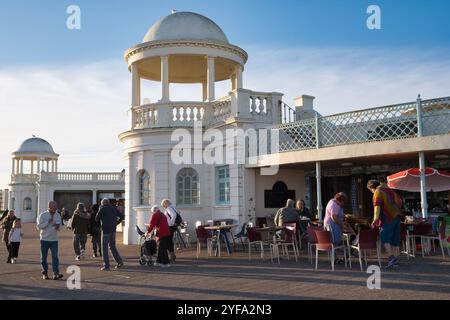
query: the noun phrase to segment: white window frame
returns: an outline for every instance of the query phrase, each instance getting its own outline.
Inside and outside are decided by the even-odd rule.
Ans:
[[[145,170],[140,170],[138,174],[138,188],[139,202],[139,206],[150,206],[151,195],[151,183],[150,174]]]
[[[216,167],[215,170],[216,200],[216,205],[229,205],[231,196],[230,187],[230,169],[228,164],[224,166]],[[222,198],[222,190],[224,196]]]
[[[199,174],[195,169],[190,167],[180,169],[176,176],[176,202],[177,206],[196,206],[200,205],[200,187]],[[188,188],[186,188],[186,183],[188,182]],[[193,196],[196,192],[197,196]],[[181,183],[181,188],[179,187]],[[190,179],[189,181],[185,180]]]

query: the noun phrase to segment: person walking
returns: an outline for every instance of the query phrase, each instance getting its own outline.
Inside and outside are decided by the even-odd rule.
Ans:
[[[9,246],[10,244],[9,259],[13,265],[16,261],[18,257],[21,240],[22,236],[23,236],[21,223],[21,219],[17,218],[16,218],[13,223],[12,229],[10,230],[9,237]]]
[[[380,181],[376,180],[368,180],[367,187],[373,194],[373,198],[374,214],[373,221],[371,225],[372,228],[380,227],[380,238],[382,246],[384,247],[389,256],[386,268],[396,267],[399,266],[398,258],[400,243],[400,219],[401,209],[403,205],[403,201],[395,192],[385,185],[381,185]]]
[[[100,223],[96,221],[96,216],[99,210],[99,205],[95,204],[92,207],[92,211],[89,223],[89,233],[91,236],[91,240],[93,251],[93,257],[103,256],[102,255],[101,242],[101,227]]]
[[[18,218],[16,218],[14,210],[12,210],[7,213],[6,217],[3,218],[1,226],[3,230],[3,234],[2,239],[5,244],[8,253],[8,257],[6,263],[11,263],[11,247],[9,243],[9,236],[10,232],[13,227],[13,223]]]
[[[152,214],[149,226],[147,230],[147,236],[149,236],[155,228],[157,231],[157,241],[158,245],[157,252],[157,259],[153,266],[166,267],[170,267],[169,258],[168,254],[169,248],[171,235],[169,226],[168,221],[165,214],[162,213],[157,206],[153,206],[151,209]]]
[[[161,205],[164,209],[164,213],[167,219],[168,224],[170,233],[170,238],[168,241],[168,250],[170,254],[170,260],[171,262],[175,262],[176,258],[174,247],[175,247],[174,242],[174,235],[178,228],[177,224],[176,226],[177,211],[169,199],[166,199],[162,200]]]
[[[57,203],[54,201],[50,201],[48,205],[48,210],[40,214],[37,218],[37,228],[40,233],[41,269],[43,280],[51,279],[48,276],[48,265],[47,261],[48,251],[51,251],[52,262],[53,280],[59,280],[64,276],[59,273],[58,243],[58,233],[62,224],[61,217],[57,212]]]
[[[325,215],[324,224],[325,229],[331,232],[331,240],[334,245],[339,245],[342,241],[343,237],[344,223],[345,216],[344,211],[344,207],[347,197],[345,193],[339,191],[328,203],[326,207]],[[344,264],[344,260],[337,258],[336,257],[335,264]]]
[[[85,258],[85,250],[90,219],[90,215],[85,209],[85,205],[82,203],[78,203],[73,215],[72,219],[71,228],[74,234],[73,241],[73,245],[76,257],[75,256],[75,260],[79,261]]]
[[[100,269],[103,271],[110,271],[109,255],[108,246],[116,262],[117,262],[116,269],[123,267],[123,261],[117,249],[116,244],[116,226],[124,220],[124,216],[119,213],[116,208],[111,205],[109,199],[104,198],[101,203],[101,206],[96,216],[96,222],[100,223],[102,232],[102,239],[103,267]]]

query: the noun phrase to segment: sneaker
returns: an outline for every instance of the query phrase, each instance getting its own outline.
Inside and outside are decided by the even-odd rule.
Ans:
[[[171,267],[171,264],[169,263],[167,264],[161,264],[161,267],[165,268],[170,267]]]
[[[54,274],[53,276],[53,280],[58,280],[64,277],[63,276],[62,274]]]
[[[14,257],[11,261],[12,264],[15,264],[16,263],[16,259]]]
[[[11,260],[9,259],[7,259],[6,263],[11,263]]]
[[[123,262],[119,263],[115,266],[115,269],[119,269],[123,267]]]
[[[78,261],[82,260],[80,259],[82,258],[78,255],[79,256],[76,256],[75,260]]]
[[[160,267],[163,266],[159,263],[156,262],[152,265],[156,267]]]
[[[386,267],[385,268],[385,269],[389,269],[390,268],[399,266],[399,262],[398,262],[397,258],[396,258],[392,256],[388,259],[388,263]]]
[[[99,270],[104,271],[110,271],[110,268],[104,267],[103,267]]]
[[[43,280],[49,280],[50,279],[47,274],[43,274],[42,277]]]

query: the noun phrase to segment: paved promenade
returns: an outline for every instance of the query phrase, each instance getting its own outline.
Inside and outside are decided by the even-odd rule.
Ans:
[[[201,259],[196,260],[194,244],[189,249],[179,252],[176,264],[167,269],[143,267],[137,264],[138,247],[119,244],[119,250],[124,258],[125,266],[119,271],[101,272],[101,258],[93,258],[89,239],[87,248],[89,255],[86,260],[79,262],[75,261],[71,242],[71,232],[65,229],[61,232],[60,245],[61,272],[65,273],[68,266],[76,264],[80,266],[82,281],[80,290],[68,290],[65,281],[42,280],[40,275],[38,234],[33,224],[25,224],[24,229],[25,235],[17,265],[6,264],[6,250],[2,244],[0,251],[0,299],[231,299],[235,300],[254,299],[450,299],[450,257],[444,261],[438,254],[430,256],[413,258],[409,261],[401,257],[401,268],[381,272],[381,290],[368,290],[366,284],[368,274],[360,271],[358,262],[354,258],[352,271],[339,265],[334,273],[326,261],[326,254],[323,254],[317,271],[309,264],[304,247],[298,264],[294,261],[282,261],[280,266],[269,259],[262,261],[256,253],[251,262],[242,251],[229,256],[224,249],[221,257],[206,258],[206,248]],[[118,233],[119,243],[122,235]]]

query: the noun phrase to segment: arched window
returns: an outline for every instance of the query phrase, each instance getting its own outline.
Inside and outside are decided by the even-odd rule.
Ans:
[[[32,202],[31,198],[28,197],[23,200],[23,209],[24,211],[28,211],[32,210]]]
[[[150,176],[146,170],[141,170],[138,174],[138,185],[139,191],[138,189],[139,199],[139,205],[143,206],[147,206],[150,205]]]
[[[200,194],[199,179],[197,171],[191,168],[182,168],[178,173],[176,177],[176,181],[177,185],[176,187],[177,193],[177,205],[196,205],[200,203]]]

